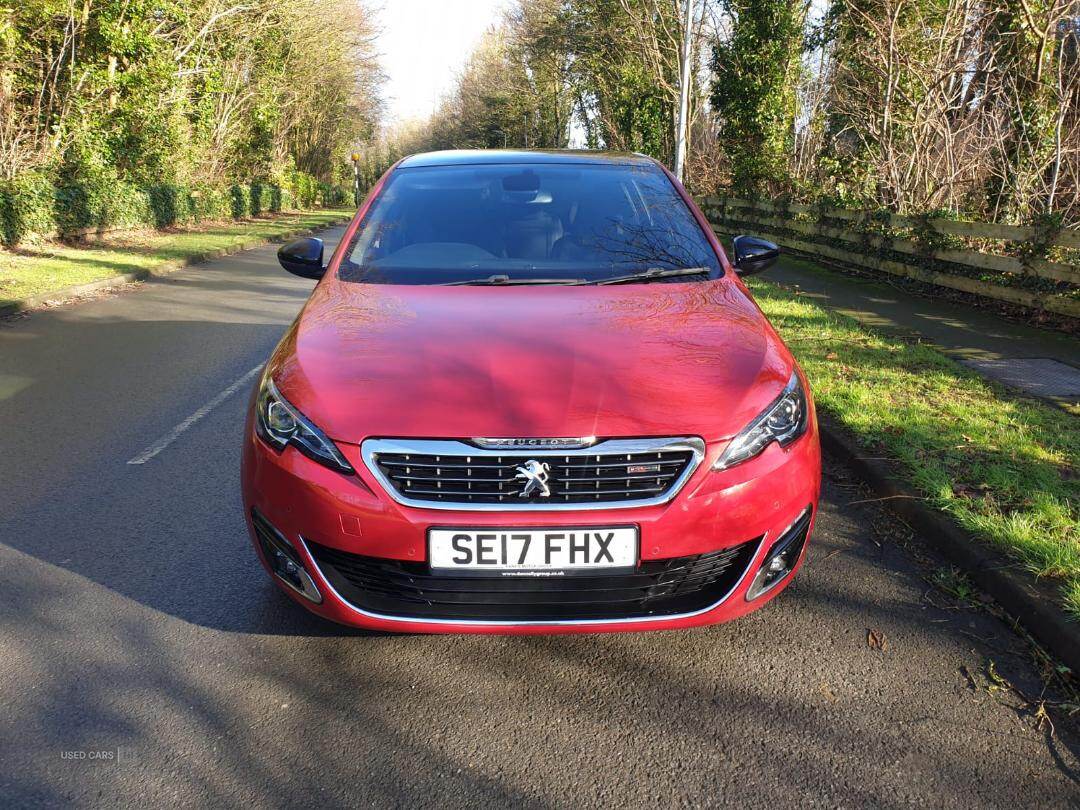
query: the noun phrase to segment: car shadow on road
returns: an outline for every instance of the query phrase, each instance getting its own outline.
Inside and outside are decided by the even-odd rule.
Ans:
[[[838,582],[859,581],[876,561],[840,550],[767,608],[732,624],[689,631],[605,636],[347,638],[325,633],[262,582],[264,623],[283,622],[279,636],[224,633],[212,627],[163,625],[152,606],[127,607],[119,594],[109,599],[56,567],[32,578],[4,578],[6,610],[0,632],[6,656],[20,664],[4,686],[6,727],[33,731],[0,739],[3,794],[12,805],[131,801],[136,796],[169,796],[182,805],[225,805],[249,799],[285,805],[317,798],[327,806],[556,806],[675,805],[740,804],[886,806],[925,802],[947,806],[989,806],[1022,796],[1028,805],[1060,806],[1069,788],[1046,773],[1054,757],[1061,774],[1076,784],[1076,749],[1065,748],[1065,734],[1048,740],[1028,723],[1009,726],[1013,707],[968,691],[960,672],[941,668],[980,658],[954,629],[921,632],[953,612],[919,604],[917,576],[909,569],[891,570],[898,591],[874,596],[868,613],[858,603],[882,583],[868,580],[828,611]],[[858,541],[854,527],[843,525],[842,503],[827,501],[826,555]],[[62,759],[62,752],[119,747],[124,762],[97,766]],[[882,628],[890,642],[885,650],[869,649],[863,637],[868,621]],[[26,570],[28,561],[8,549],[0,553],[4,571]],[[975,632],[996,629],[977,616]]]
[[[171,533],[177,517],[167,503],[123,540],[143,537],[143,553],[127,559],[116,544],[99,568],[93,542],[86,558],[45,565],[27,554],[0,548],[5,604],[0,632],[6,655],[19,663],[3,694],[16,695],[5,722],[34,732],[0,742],[4,791],[16,804],[177,793],[192,804],[227,804],[249,795],[284,801],[316,796],[328,804],[560,806],[572,795],[581,806],[652,801],[658,796],[689,803],[774,801],[863,806],[917,802],[984,806],[1010,796],[1052,807],[1069,791],[1052,772],[1076,786],[1078,749],[1066,730],[1047,738],[1018,705],[969,686],[962,669],[976,670],[992,657],[1001,676],[1029,691],[1037,687],[1006,627],[982,612],[925,601],[923,573],[904,550],[875,539],[868,526],[880,515],[849,504],[858,497],[829,478],[810,559],[790,589],[765,609],[728,625],[689,631],[607,636],[493,637],[372,636],[324,623],[277,592],[253,557],[228,479],[208,474],[185,481],[189,497],[214,505],[205,517]],[[112,771],[62,760],[60,752],[118,745],[129,759]],[[161,481],[135,479],[133,495],[161,490]],[[867,628],[879,630],[888,643],[883,651],[867,646]],[[63,537],[69,550],[77,537],[99,537],[90,514],[88,532]],[[158,473],[170,479],[181,472],[168,465]]]
[[[4,727],[19,733],[2,735],[0,745],[0,790],[8,807],[96,804],[164,804],[180,806],[236,806],[253,801],[266,806],[304,806],[316,798],[323,807],[400,806],[450,793],[487,806],[546,807],[525,792],[495,776],[468,768],[464,757],[437,749],[378,711],[378,693],[401,687],[362,669],[363,658],[337,656],[306,641],[299,651],[275,642],[235,647],[228,659],[204,657],[206,637],[179,643],[137,614],[118,619],[98,602],[61,579],[54,588],[27,589],[12,595],[20,606],[20,635],[6,621],[1,636],[6,653],[21,662],[17,675],[6,684],[24,699],[5,701]],[[118,761],[91,761],[71,756],[117,751]],[[78,628],[108,626],[107,640]],[[313,664],[294,673],[296,653]],[[63,640],[64,653],[57,656],[57,640]]]

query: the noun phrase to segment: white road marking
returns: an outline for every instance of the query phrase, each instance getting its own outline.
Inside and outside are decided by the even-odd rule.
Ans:
[[[190,428],[237,391],[263,369],[261,364],[250,370],[220,393],[181,422],[157,441],[126,462],[130,465],[142,465],[159,454]]]

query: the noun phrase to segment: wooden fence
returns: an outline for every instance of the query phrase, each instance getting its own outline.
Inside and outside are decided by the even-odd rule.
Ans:
[[[1080,319],[1080,259],[1080,229],[1062,229],[1048,233],[1029,227],[902,216],[820,206],[712,197],[702,200],[702,208],[718,234],[754,233],[790,250],[896,276],[901,276],[999,301]],[[1051,251],[1064,255],[1065,261],[1045,258]]]

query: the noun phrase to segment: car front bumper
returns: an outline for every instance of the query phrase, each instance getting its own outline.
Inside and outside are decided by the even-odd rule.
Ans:
[[[264,566],[272,574],[288,555],[289,577],[273,576],[287,594],[311,611],[333,621],[372,630],[435,633],[560,633],[630,631],[682,628],[727,621],[764,605],[788,585],[806,553],[803,542],[787,572],[759,597],[749,600],[746,595],[778,539],[809,511],[803,536],[812,531],[820,490],[820,453],[815,419],[806,435],[787,448],[772,445],[757,457],[723,472],[710,469],[726,443],[707,444],[705,458],[679,492],[667,503],[645,507],[529,512],[428,509],[398,504],[364,465],[359,446],[338,443],[358,475],[345,477],[318,464],[290,447],[279,454],[258,439],[249,423],[245,432],[242,473],[245,512],[252,538]],[[619,581],[618,587],[656,586],[666,575],[644,578],[684,560],[698,571],[720,558],[727,572],[696,600],[668,601],[659,615],[650,607],[623,609],[608,616],[601,610],[558,617],[548,608],[542,619],[533,619],[516,609],[503,616],[488,608],[482,618],[445,617],[427,606],[423,610],[385,609],[386,601],[375,598],[385,583],[368,580],[369,572],[389,571],[394,581],[433,582],[426,569],[428,528],[435,527],[508,528],[605,527],[632,524],[640,530],[640,564],[633,580]],[[371,583],[372,600],[366,590],[348,589],[340,572],[356,562],[362,569],[349,582]],[[267,555],[266,531],[288,546],[272,560]]]

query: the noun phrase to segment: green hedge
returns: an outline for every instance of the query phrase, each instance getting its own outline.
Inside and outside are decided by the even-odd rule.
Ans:
[[[286,180],[291,187],[296,204],[302,208],[310,208],[315,206],[319,201],[320,183],[312,176],[303,172],[293,171]]]
[[[9,248],[34,237],[58,235],[62,238],[72,238],[88,230],[100,232],[121,228],[166,228],[206,220],[237,219],[291,209],[342,205],[349,197],[347,190],[319,182],[315,178],[300,172],[292,172],[279,184],[263,181],[228,186],[159,184],[147,187],[135,187],[106,172],[68,176],[36,172],[0,184],[0,241]]]
[[[343,206],[352,201],[352,191],[346,187],[318,182],[318,204],[325,207],[338,207]]]
[[[49,178],[38,174],[29,174],[0,185],[0,240],[6,245],[15,245],[31,233],[46,233],[55,230],[55,185]]]

